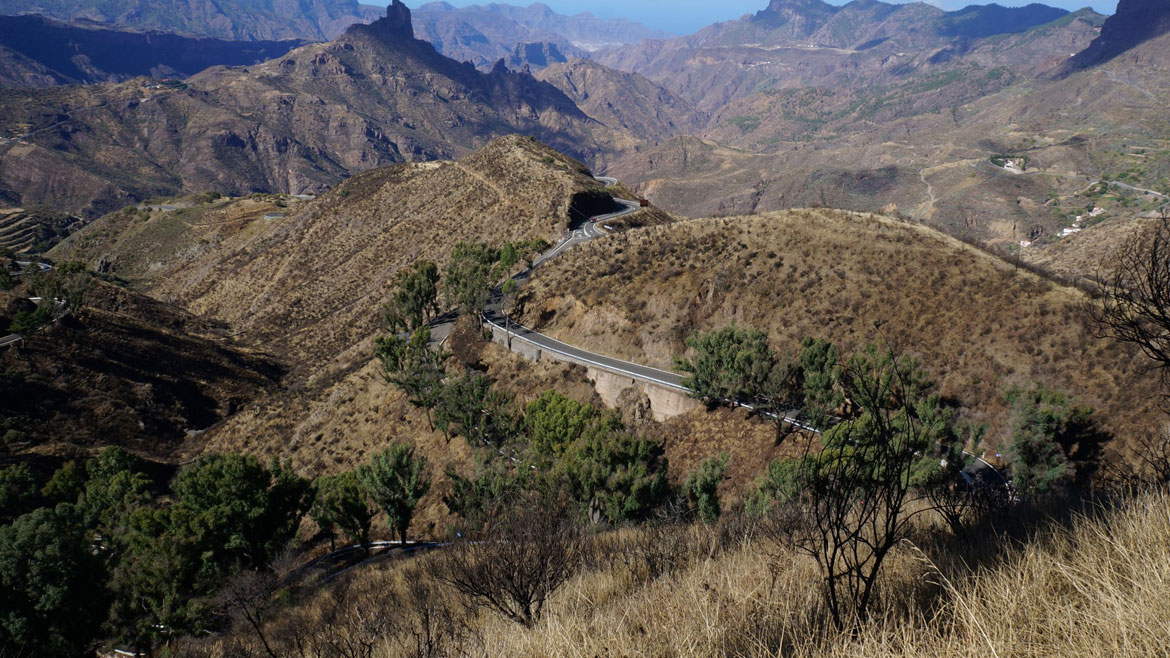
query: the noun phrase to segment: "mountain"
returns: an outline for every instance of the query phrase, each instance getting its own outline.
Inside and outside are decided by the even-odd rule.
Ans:
[[[1018,243],[1055,239],[1089,201],[1078,193],[1105,169],[1154,185],[1163,169],[1165,131],[1155,119],[1163,85],[1155,72],[1143,73],[1135,64],[1054,87],[1053,75],[1099,36],[1104,18],[1088,9],[1073,13],[1035,6],[1011,10],[990,6],[947,13],[924,4],[894,5],[873,0],[859,0],[840,7],[809,1],[776,1],[763,12],[671,41],[653,41],[600,53],[597,60],[610,67],[637,72],[693,106],[707,119],[702,129],[628,151],[607,161],[607,169],[668,211],[693,216],[746,214],[813,205],[903,213],[959,235],[1018,248]],[[1030,168],[1019,176],[993,164],[995,155],[1028,152]],[[1141,163],[1124,158],[1140,142]],[[1018,30],[1056,15],[1056,20]]]
[[[232,41],[210,38],[196,38],[167,33],[120,30],[88,24],[67,24],[37,16],[0,16],[0,86],[41,86],[118,81],[140,76],[159,78],[184,78],[215,65],[234,66],[249,65],[282,56],[292,49],[305,45],[303,40],[268,41]]]
[[[136,0],[6,0],[0,10],[7,15],[36,14],[63,21],[82,19],[118,26],[237,40],[328,39],[338,36],[350,25],[376,19],[382,9],[358,4],[357,0],[152,0],[146,2]]]
[[[1170,4],[1162,0],[1119,0],[1117,11],[1104,22],[1100,36],[1073,60],[1070,70],[1104,63],[1141,44],[1170,32]]]
[[[431,42],[443,54],[460,61],[469,61],[481,68],[490,68],[499,59],[509,59],[510,65],[518,60],[514,55],[519,44],[549,43],[568,57],[580,57],[590,51],[605,47],[633,43],[650,38],[665,38],[667,34],[624,19],[599,19],[587,13],[568,16],[556,13],[546,5],[538,4],[522,7],[503,4],[474,5],[457,8],[445,2],[431,2],[414,10],[415,33],[418,38]],[[530,61],[531,66],[537,66],[536,61]]]
[[[624,130],[644,140],[656,141],[700,130],[705,118],[690,104],[663,88],[640,75],[613,70],[590,60],[576,59],[569,62],[553,64],[536,74],[538,78],[555,86],[568,96],[590,117],[608,126]]]
[[[409,9],[397,1],[387,9],[388,16],[370,25],[356,25],[333,42],[309,45],[254,67],[212,68],[180,83],[161,85],[139,81],[48,90],[13,90],[0,97],[0,114],[11,131],[0,145],[0,188],[19,205],[49,204],[61,209],[99,214],[151,196],[213,191],[234,195],[256,192],[319,192],[356,172],[395,162],[449,157],[469,152],[495,137],[513,133],[532,134],[579,157],[596,157],[604,147],[634,139],[593,121],[559,90],[530,76],[502,70],[486,74],[438,54],[430,44],[413,39]]]
[[[978,38],[1002,34],[1024,32],[1033,27],[1057,20],[1069,14],[1069,11],[1036,3],[1021,7],[1004,7],[994,3],[986,5],[970,5],[960,10],[948,13],[939,19],[937,29],[940,34],[955,37]]]
[[[759,64],[790,59],[792,54],[780,52],[776,49],[795,48],[856,59],[860,55],[904,58],[907,52],[965,49],[970,40],[1008,34],[1019,34],[1068,16],[1068,11],[1034,4],[1021,8],[1006,8],[995,5],[975,5],[951,13],[923,3],[894,4],[873,0],[855,0],[839,7],[817,0],[773,0],[766,9],[739,20],[715,24],[689,36],[608,49],[594,57],[608,66],[641,73],[659,82],[666,76],[679,75],[694,62],[705,62],[710,68],[719,69],[726,59],[739,64],[756,64],[758,81],[745,87],[757,88],[762,80],[777,85],[776,76]],[[715,78],[726,77],[727,70],[708,74]],[[816,76],[825,68],[819,65],[808,72]]]
[[[771,0],[767,8],[758,12],[748,20],[751,24],[775,33],[779,31],[786,37],[793,40],[806,39],[814,34],[830,20],[840,9],[821,0]]]

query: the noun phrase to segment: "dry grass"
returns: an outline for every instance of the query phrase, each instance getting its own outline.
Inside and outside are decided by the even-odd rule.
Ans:
[[[1135,235],[1149,227],[1152,223],[1150,219],[1131,218],[1110,220],[1041,247],[1024,251],[1023,256],[1029,261],[1070,278],[1078,277],[1092,279],[1102,275],[1108,276],[1120,248]]]
[[[874,215],[824,210],[806,210],[747,217],[689,221],[632,231],[578,247],[542,269],[525,291],[526,323],[567,342],[650,365],[670,368],[673,358],[684,353],[686,336],[736,322],[765,329],[778,349],[793,351],[804,336],[825,337],[851,350],[873,341],[888,340],[895,348],[918,356],[935,377],[943,395],[956,399],[973,419],[991,424],[993,437],[1003,439],[1006,414],[1002,392],[1007,386],[1039,382],[1074,393],[1083,402],[1099,410],[1105,429],[1123,437],[1149,425],[1158,416],[1154,405],[1156,378],[1145,376],[1140,356],[1103,338],[1082,309],[1088,298],[1078,290],[1058,285],[929,228]]]
[[[431,603],[440,602],[470,629],[459,645],[463,655],[482,656],[593,658],[599,656],[697,658],[732,656],[936,656],[940,657],[1165,656],[1170,623],[1164,606],[1170,592],[1170,496],[1165,490],[1143,494],[1112,509],[1096,508],[1066,524],[1052,523],[1035,529],[1022,544],[985,536],[974,542],[926,542],[922,551],[907,541],[890,560],[875,621],[856,634],[839,634],[827,628],[815,568],[807,558],[783,552],[760,538],[699,527],[683,530],[678,569],[651,580],[620,557],[646,529],[626,530],[598,537],[598,557],[553,597],[541,622],[530,631],[486,613],[463,611],[451,592],[431,591]],[[334,625],[367,623],[359,612],[372,606],[341,596],[375,598],[400,627],[380,637],[374,656],[399,656],[410,635],[402,629],[416,613],[406,594],[405,572],[417,581],[419,571],[406,572],[414,564],[403,562],[357,572],[348,588],[329,590],[281,611],[272,627],[308,625],[342,611]],[[212,656],[231,641],[220,638],[198,646]]]

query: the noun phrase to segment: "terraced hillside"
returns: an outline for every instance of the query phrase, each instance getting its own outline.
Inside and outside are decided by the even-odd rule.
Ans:
[[[27,210],[23,208],[0,209],[0,246],[19,254],[27,253],[36,249],[44,250],[81,225],[82,219],[44,210]]]
[[[18,253],[24,253],[37,239],[38,224],[30,220],[30,216],[22,209],[0,210],[0,246],[10,249]]]

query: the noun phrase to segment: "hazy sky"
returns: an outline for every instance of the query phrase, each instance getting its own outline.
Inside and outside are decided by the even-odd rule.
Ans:
[[[585,10],[599,17],[625,17],[656,28],[680,34],[690,33],[714,22],[737,19],[744,14],[755,12],[767,6],[769,0],[647,0],[542,0],[558,13],[574,14]],[[998,0],[999,4],[1007,6],[1021,6],[1033,1],[1042,1],[1046,4],[1073,10],[1089,5],[1101,13],[1113,13],[1118,0]],[[932,4],[948,9],[956,9],[971,4],[974,0],[927,0]],[[454,6],[486,4],[492,0],[446,0]],[[425,4],[427,0],[402,0],[411,8]],[[528,5],[532,0],[513,0],[502,4]],[[846,0],[826,0],[833,4],[845,4]],[[380,4],[389,4],[385,0],[381,0]],[[896,2],[902,0],[886,0]]]

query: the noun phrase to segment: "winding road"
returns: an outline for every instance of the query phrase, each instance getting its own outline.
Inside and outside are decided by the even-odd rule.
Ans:
[[[615,358],[573,346],[540,333],[510,320],[504,310],[505,299],[501,291],[502,286],[497,286],[482,314],[483,323],[507,333],[509,337],[523,340],[545,351],[565,357],[570,361],[587,364],[643,382],[650,383],[690,394],[692,390],[682,384],[684,377],[679,374]],[[604,237],[609,234],[604,225],[609,221],[637,212],[641,208],[640,203],[614,197],[615,202],[623,206],[621,210],[589,218],[582,227],[573,231],[551,249],[533,261],[533,265],[511,278],[521,286],[527,281],[535,268],[559,255],[576,244]],[[819,434],[820,430],[786,414],[783,421],[798,428]],[[736,405],[772,418],[776,417],[775,413],[756,409],[752,406],[731,401]],[[617,179],[606,177],[594,177],[608,188],[618,184]]]
[[[496,287],[481,316],[485,323],[507,332],[513,337],[522,339],[544,350],[551,352],[641,380],[683,391],[690,391],[681,384],[682,375],[610,357],[578,348],[552,338],[509,320],[504,311],[504,297],[501,292],[501,287]],[[604,223],[636,212],[641,208],[639,203],[622,199],[614,198],[615,202],[623,206],[622,210],[588,218],[582,227],[574,230],[556,245],[533,261],[533,265],[511,278],[522,286],[530,277],[534,269],[558,256],[577,244],[601,238],[610,233],[603,227]],[[617,184],[616,178],[596,177],[609,188]]]
[[[20,344],[23,340],[23,335],[14,333],[0,337],[0,348]],[[22,271],[15,273],[15,276],[19,276],[25,273],[24,271],[34,265],[33,261],[13,261],[22,268]],[[45,272],[54,269],[52,264],[41,262],[36,262],[35,264],[38,268],[38,272]]]

